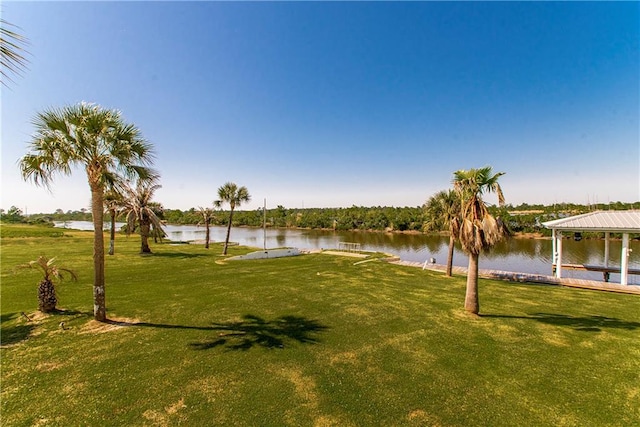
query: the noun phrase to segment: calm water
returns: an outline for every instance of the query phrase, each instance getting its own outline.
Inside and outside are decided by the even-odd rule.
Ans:
[[[351,242],[360,243],[363,250],[384,252],[399,256],[402,260],[422,262],[430,258],[435,258],[437,263],[446,264],[449,238],[445,236],[311,230],[267,229],[266,234],[266,248],[287,247],[295,247],[300,249],[337,248],[339,242]],[[511,239],[496,246],[490,253],[480,255],[480,268],[538,274],[551,275],[551,260],[552,244],[551,240],[531,239]],[[579,242],[567,238],[563,243],[563,263],[604,265],[604,240],[583,240]],[[167,225],[165,229],[171,241],[190,241],[205,240],[205,228],[192,225]],[[239,244],[263,249],[264,241],[264,230],[251,228],[232,228],[230,240]],[[640,241],[634,240],[630,244],[632,250],[629,261],[630,268],[640,269]],[[571,277],[598,280],[602,280],[602,273],[563,270],[564,277]],[[609,262],[611,266],[620,265],[621,241],[610,241],[611,258]],[[56,226],[84,230],[92,230],[92,222],[78,221],[69,221],[65,223],[56,223]],[[226,227],[210,227],[212,242],[225,241]],[[466,267],[468,259],[457,246],[454,256],[454,265]],[[640,284],[640,276],[629,275],[629,283]],[[611,274],[611,282],[619,281],[619,275]]]

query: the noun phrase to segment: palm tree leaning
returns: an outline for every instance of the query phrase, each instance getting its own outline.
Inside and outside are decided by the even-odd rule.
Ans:
[[[428,231],[441,231],[445,229],[449,231],[449,241],[446,276],[451,277],[454,251],[455,247],[455,240],[459,238],[460,216],[460,199],[457,192],[452,190],[444,190],[437,193],[430,198],[425,205],[425,212],[427,220],[425,227]]]
[[[223,255],[226,255],[229,241],[232,224],[233,214],[236,207],[238,207],[243,203],[250,201],[251,197],[246,187],[239,187],[234,183],[228,182],[218,188],[218,197],[219,199],[214,202],[214,206],[221,207],[223,203],[228,203],[230,206],[230,213],[226,236],[223,252]]]
[[[110,242],[108,254],[113,256],[115,252],[115,222],[121,211],[124,202],[122,194],[115,188],[111,188],[106,191],[104,198],[104,203],[106,212],[110,217]]]
[[[483,193],[493,192],[497,194],[499,206],[504,205],[504,196],[497,179],[505,173],[492,174],[492,168],[488,166],[480,169],[459,170],[455,172],[453,181],[454,189],[460,197],[461,211],[459,233],[459,238],[462,248],[469,256],[465,302],[465,310],[474,314],[479,314],[478,279],[478,263],[480,251],[488,250],[508,234],[508,230],[499,217],[495,218],[490,214],[482,197]]]
[[[138,128],[131,124],[124,122],[119,111],[104,109],[97,104],[83,103],[56,109],[50,109],[38,114],[33,121],[36,131],[31,140],[29,153],[22,157],[19,164],[24,180],[32,180],[35,184],[49,187],[56,174],[70,175],[74,166],[82,166],[86,173],[91,193],[92,213],[94,228],[94,248],[93,252],[94,268],[93,294],[94,298],[94,318],[99,321],[106,321],[106,313],[103,222],[104,218],[104,193],[106,188],[125,177],[147,177],[153,174],[149,168],[153,157],[151,144],[143,138]]]
[[[127,228],[127,233],[132,233],[138,225],[141,238],[141,248],[140,253],[151,253],[148,239],[151,234],[163,236],[162,223],[155,210],[157,205],[151,201],[154,195],[155,191],[161,187],[155,179],[150,179],[138,180],[135,188],[128,185],[124,185],[124,208],[126,216]]]
[[[205,226],[206,231],[205,236],[205,248],[209,250],[210,236],[210,225],[214,214],[214,210],[210,208],[199,207],[198,209],[203,217],[203,222]]]

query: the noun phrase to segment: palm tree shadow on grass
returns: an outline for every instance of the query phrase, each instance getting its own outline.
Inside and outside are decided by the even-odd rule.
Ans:
[[[242,321],[218,323],[214,323],[211,330],[219,331],[217,339],[191,343],[190,347],[197,350],[205,350],[223,346],[228,350],[240,350],[245,351],[257,346],[270,349],[282,349],[291,343],[310,344],[315,344],[319,342],[317,334],[329,328],[316,321],[297,316],[282,316],[271,321],[267,321],[255,315],[244,315]]]
[[[282,316],[270,321],[264,319],[258,316],[248,314],[243,316],[241,321],[214,323],[210,326],[199,326],[158,324],[142,322],[123,322],[109,319],[108,323],[120,326],[128,326],[149,327],[167,329],[187,329],[217,332],[216,338],[190,343],[189,347],[196,350],[206,350],[218,347],[222,347],[228,350],[241,350],[245,351],[257,346],[272,349],[282,349],[294,343],[307,344],[315,344],[320,341],[316,335],[330,328],[314,320],[298,316]]]
[[[533,313],[528,316],[496,315],[482,315],[481,318],[503,318],[526,319],[533,320],[552,325],[570,327],[578,331],[591,332],[599,332],[606,328],[633,330],[640,329],[640,322],[627,321],[615,318],[594,315],[590,316],[573,316],[561,314],[547,313]]]

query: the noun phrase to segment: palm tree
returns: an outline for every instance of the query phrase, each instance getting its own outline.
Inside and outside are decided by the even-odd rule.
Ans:
[[[151,225],[151,234],[154,239],[154,243],[158,243],[159,239],[161,242],[163,238],[167,236],[162,227],[164,219],[164,208],[162,204],[158,202],[149,202],[148,206],[153,212],[157,218],[160,225],[158,228],[153,222]]]
[[[214,210],[209,208],[198,207],[199,210],[203,217],[203,221],[205,226],[206,231],[205,236],[205,248],[209,249],[210,235],[210,225],[213,218]]]
[[[132,233],[138,224],[141,238],[141,248],[140,253],[151,253],[148,240],[150,235],[158,236],[163,236],[162,223],[156,212],[158,203],[150,202],[156,190],[162,187],[156,183],[156,179],[149,179],[139,180],[135,188],[125,184],[124,204],[124,208],[126,215],[127,229],[127,233]]]
[[[240,206],[243,203],[250,201],[251,197],[246,187],[238,187],[235,183],[227,182],[217,190],[219,199],[213,203],[216,207],[220,207],[224,203],[229,203],[230,207],[230,213],[226,236],[223,252],[223,256],[227,254],[227,250],[232,224],[233,215],[235,208]]]
[[[122,195],[116,188],[112,188],[107,190],[104,197],[104,203],[106,211],[110,217],[110,242],[108,254],[110,255],[114,255],[115,249],[115,225],[116,219],[119,215],[123,206],[124,200]]]
[[[424,227],[429,231],[441,231],[445,229],[449,231],[449,242],[447,263],[446,276],[451,277],[454,251],[455,247],[455,240],[459,237],[460,215],[460,199],[456,191],[449,190],[445,191],[444,190],[437,193],[430,198],[425,205],[426,222]]]
[[[494,218],[489,212],[481,196],[486,192],[496,192],[500,206],[504,205],[504,197],[497,179],[505,173],[492,174],[492,168],[488,166],[480,169],[460,170],[455,172],[453,181],[454,187],[460,198],[461,206],[461,212],[459,232],[459,238],[462,248],[469,256],[465,302],[465,310],[474,314],[479,314],[478,281],[478,263],[479,255],[482,250],[488,250],[509,233],[501,218]]]
[[[146,177],[152,174],[148,166],[152,159],[152,148],[149,142],[143,139],[138,128],[124,122],[119,111],[105,109],[95,104],[81,103],[60,109],[50,109],[38,114],[33,121],[36,131],[30,145],[31,151],[22,158],[19,163],[24,180],[33,180],[34,184],[49,187],[56,174],[70,175],[74,166],[83,166],[86,172],[91,194],[94,229],[94,248],[93,252],[94,268],[94,318],[99,321],[106,321],[103,218],[104,212],[104,193],[106,187],[121,179],[121,176],[134,177]]]
[[[56,311],[56,306],[58,302],[54,282],[57,280],[62,280],[64,277],[63,273],[68,273],[72,280],[77,280],[77,276],[72,270],[55,265],[55,257],[49,259],[44,256],[40,256],[37,260],[31,261],[27,264],[19,266],[19,268],[29,268],[38,269],[42,272],[43,277],[39,284],[38,289],[39,310],[45,313]]]
[[[2,19],[0,19],[0,73],[2,80],[2,85],[7,86],[6,80],[12,81],[8,74],[20,75],[26,67],[27,60],[23,54],[25,47],[28,43],[27,39],[23,36],[7,28],[15,26]]]

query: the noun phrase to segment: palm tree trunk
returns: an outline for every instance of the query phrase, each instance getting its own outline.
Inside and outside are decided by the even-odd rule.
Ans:
[[[228,226],[227,229],[226,237],[223,251],[223,255],[227,255],[227,249],[230,237],[230,232],[232,224],[232,219],[234,211],[232,207],[231,209]]]
[[[57,300],[54,284],[49,279],[45,279],[40,282],[38,289],[39,310],[44,313],[54,312],[56,310]]]
[[[465,300],[465,310],[474,314],[479,314],[478,282],[478,264],[479,254],[469,254],[469,260],[467,276],[467,280]]]
[[[455,243],[455,239],[453,235],[450,235],[450,239],[448,251],[447,267],[446,272],[446,276],[451,277],[452,275],[452,269],[454,250]]]
[[[150,232],[150,223],[145,219],[141,219],[140,224],[141,246],[141,253],[152,253],[149,245],[148,240]]]
[[[114,255],[115,247],[115,210],[111,208],[110,213],[110,218],[111,222],[110,229],[110,243],[108,255]]]
[[[207,220],[205,220],[206,233],[205,236],[205,248],[208,249],[209,249],[210,236],[210,226],[208,218]]]
[[[92,198],[92,214],[94,226],[94,249],[93,253],[94,265],[94,284],[93,288],[94,300],[94,319],[102,322],[106,321],[105,276],[104,242],[103,225],[103,187],[98,183],[92,183],[90,177],[90,182]]]

